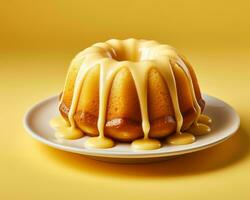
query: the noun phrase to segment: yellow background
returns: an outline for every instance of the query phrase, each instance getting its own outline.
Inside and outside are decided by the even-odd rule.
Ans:
[[[16,1],[11,0],[0,2],[0,112],[0,199],[62,199],[141,199],[241,199],[245,200],[250,199],[250,103],[250,21],[249,2],[240,0],[236,1],[220,1],[216,0],[204,1],[193,0],[185,1],[134,0],[76,1],[55,0],[33,1]],[[104,41],[110,38],[127,38],[130,37],[153,39],[175,46],[188,57],[195,67],[200,83],[203,92],[213,95],[231,104],[237,111],[241,118],[241,126],[237,134],[227,141],[215,147],[165,162],[145,165],[125,165],[111,164],[90,160],[81,156],[56,150],[41,144],[29,137],[23,129],[22,121],[25,111],[32,105],[42,99],[60,92],[62,88],[69,62],[77,52],[95,42]]]

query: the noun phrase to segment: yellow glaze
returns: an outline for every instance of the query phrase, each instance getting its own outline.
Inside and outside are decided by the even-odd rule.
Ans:
[[[72,139],[77,139],[83,137],[84,135],[81,130],[80,130],[76,128],[66,126],[64,127],[60,127],[56,129],[56,133],[55,134],[57,138]]]
[[[188,129],[188,133],[189,132],[193,134],[198,136],[199,135],[203,135],[207,134],[211,132],[211,128],[205,124],[197,123],[198,124],[194,124]]]
[[[179,134],[177,133],[168,137],[167,140],[168,143],[174,145],[180,145],[193,143],[195,140],[195,139],[194,135],[184,132],[186,133]]]
[[[132,144],[132,148],[138,150],[150,150],[157,149],[161,147],[161,144],[159,140],[146,138],[146,140],[144,137],[143,139],[139,139],[134,141]]]
[[[55,135],[57,138],[72,139],[77,139],[83,137],[84,133],[83,135],[82,131],[76,128],[71,127],[69,123],[68,125],[68,122],[64,120],[61,116],[58,116],[50,120],[50,125],[56,129]]]
[[[198,119],[198,123],[207,124],[205,125],[210,125],[212,123],[212,119],[208,116],[203,114],[201,114]]]
[[[112,139],[104,137],[98,136],[100,137],[93,137],[86,141],[88,142],[85,143],[86,147],[95,148],[110,148],[114,146],[114,141]]]
[[[89,70],[94,67],[100,67],[99,96],[99,113],[97,125],[99,133],[99,137],[91,138],[87,141],[86,146],[96,148],[108,148],[113,147],[114,143],[111,139],[107,139],[104,134],[104,128],[106,120],[107,103],[112,82],[117,72],[122,68],[126,68],[131,72],[135,85],[139,100],[142,119],[142,127],[145,137],[141,140],[137,140],[132,143],[132,148],[137,149],[156,149],[161,147],[160,141],[148,139],[148,135],[150,130],[150,125],[147,104],[147,79],[150,69],[155,68],[160,72],[168,86],[172,102],[177,123],[176,131],[175,135],[171,137],[171,144],[186,144],[194,141],[194,136],[181,132],[183,120],[178,101],[178,97],[175,79],[172,69],[173,66],[180,67],[183,71],[188,79],[191,90],[192,97],[194,108],[197,113],[197,117],[190,131],[192,134],[201,135],[210,132],[209,127],[200,123],[210,124],[211,119],[201,114],[201,109],[197,101],[195,94],[191,76],[187,67],[183,59],[173,47],[161,44],[155,41],[149,40],[139,40],[133,39],[121,40],[112,39],[102,43],[97,43],[79,53],[73,60],[71,65],[81,65],[79,72],[78,72],[73,93],[72,103],[68,115],[70,126],[58,129],[60,136],[69,139],[81,136],[80,131],[76,129],[74,118],[79,98],[84,80]],[[119,57],[116,52],[120,52]],[[64,91],[61,100],[63,99]]]

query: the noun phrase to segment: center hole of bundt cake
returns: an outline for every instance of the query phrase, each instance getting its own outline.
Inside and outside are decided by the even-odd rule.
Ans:
[[[124,61],[139,62],[140,60],[140,59],[137,54],[138,53],[126,53],[125,51],[119,54],[117,54],[115,58],[112,58],[118,61]]]
[[[113,57],[112,58],[118,61],[123,61],[138,62],[146,60],[150,60],[150,52],[139,51],[139,49],[124,49],[124,50],[119,52],[119,51],[115,53],[117,54]]]

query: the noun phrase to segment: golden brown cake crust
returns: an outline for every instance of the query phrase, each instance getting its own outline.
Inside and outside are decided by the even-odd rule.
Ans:
[[[116,118],[118,119],[113,119],[106,122],[105,129],[105,136],[112,138],[117,141],[122,142],[131,142],[136,139],[143,137],[143,133],[141,125],[141,121],[135,121],[123,118]],[[151,127],[149,135],[150,139],[151,138],[159,139],[164,138],[174,132],[176,128],[176,122],[173,116],[165,116],[160,118],[156,119],[150,123]],[[98,136],[97,121],[97,117],[90,114],[89,113],[77,112],[74,117],[77,125],[86,135],[93,136]],[[184,122],[183,123],[183,130],[187,129],[192,122],[195,118],[196,114],[194,110],[192,108],[186,112],[182,113]],[[61,113],[65,120],[68,120],[68,116],[69,108],[62,102],[59,109]],[[202,109],[204,109],[205,103],[204,99],[199,99],[198,101]]]

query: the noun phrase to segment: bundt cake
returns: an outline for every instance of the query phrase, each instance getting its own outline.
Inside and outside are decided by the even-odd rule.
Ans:
[[[102,43],[97,43],[79,53],[73,60],[69,68],[64,88],[60,97],[59,108],[61,114],[65,121],[64,127],[61,121],[57,119],[52,122],[57,128],[57,136],[69,139],[73,139],[81,137],[85,134],[92,137],[84,144],[88,147],[103,148],[108,148],[114,145],[113,141],[126,142],[133,142],[132,145],[135,149],[155,149],[161,146],[161,139],[167,138],[167,141],[172,144],[184,144],[194,142],[195,136],[210,132],[209,124],[212,120],[208,117],[201,114],[205,106],[205,102],[202,98],[196,76],[189,62],[172,47],[167,45],[162,45],[155,41],[131,39],[121,40],[112,39]]]

